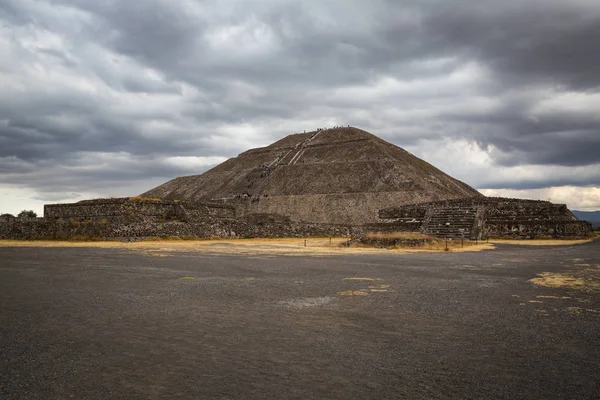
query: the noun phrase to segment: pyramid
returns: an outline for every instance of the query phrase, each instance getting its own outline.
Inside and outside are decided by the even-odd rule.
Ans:
[[[358,224],[377,222],[379,209],[410,204],[482,196],[479,192],[406,151],[367,132],[356,128],[343,127],[290,135],[266,147],[248,150],[200,175],[178,177],[144,193],[140,196],[192,202],[221,202],[235,205],[240,214],[264,213],[285,215],[296,221],[321,223]]]

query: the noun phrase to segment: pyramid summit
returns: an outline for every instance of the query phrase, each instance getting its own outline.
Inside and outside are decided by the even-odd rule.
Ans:
[[[393,206],[483,196],[467,184],[453,178],[403,149],[385,141],[366,131],[351,127],[338,127],[287,136],[269,146],[248,150],[200,175],[178,177],[144,193],[141,197],[198,202],[219,201],[236,207],[242,214],[263,213],[285,215],[296,221],[319,223],[358,224],[378,222],[378,210]]]

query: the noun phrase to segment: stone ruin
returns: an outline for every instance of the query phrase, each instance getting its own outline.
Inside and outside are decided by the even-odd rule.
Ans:
[[[483,196],[468,185],[453,178],[431,165],[404,150],[360,129],[342,127],[290,135],[266,147],[248,150],[202,174],[176,178],[141,195],[145,197],[198,202],[218,202],[234,206],[240,215],[256,213],[286,215],[294,221],[331,224],[359,225],[378,222],[378,210],[392,206],[478,196]]]
[[[249,150],[217,166],[203,174],[176,178],[139,196],[128,198],[87,200],[76,203],[45,205],[43,218],[27,219],[12,218],[0,220],[0,238],[27,239],[92,239],[163,237],[274,237],[355,236],[370,232],[419,232],[437,237],[480,239],[490,237],[530,238],[537,237],[585,237],[591,230],[591,224],[578,220],[565,206],[542,201],[496,198],[489,198],[404,150],[360,129],[348,127],[337,127],[288,136],[266,147]]]
[[[555,204],[543,201],[490,197],[476,197],[387,208],[379,211],[380,223],[371,226],[370,230],[384,232],[418,232],[435,237],[447,238],[482,239],[490,237],[499,237],[519,239],[528,239],[548,237],[565,238],[584,238],[591,230],[591,223],[578,220],[564,204]]]

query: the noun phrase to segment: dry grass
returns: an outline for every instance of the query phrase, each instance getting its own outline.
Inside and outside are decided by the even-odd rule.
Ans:
[[[401,245],[395,245],[392,249],[399,250],[403,250],[407,249],[425,251],[436,251],[434,252],[445,251],[457,252],[464,251],[476,251],[493,248],[493,246],[487,245],[481,241],[473,241],[465,239],[461,241],[460,239],[448,240],[439,238],[435,238],[418,232],[395,232],[391,233],[371,233],[365,234],[365,238],[370,239],[382,239],[386,240],[405,239],[421,239],[426,242],[419,246]],[[353,247],[362,248],[375,248],[381,244],[373,243],[362,243],[360,244],[353,244]]]
[[[377,239],[434,239],[433,237],[423,234],[419,232],[393,232],[391,233],[369,233],[365,234],[364,238]]]
[[[163,199],[159,198],[150,198],[138,196],[134,196],[129,198],[130,201],[160,201]]]
[[[569,274],[561,273],[542,273],[537,276],[529,281],[537,285],[555,288],[560,288],[581,289],[585,287],[586,283],[584,279],[573,276]]]
[[[280,238],[278,239],[222,239],[200,240],[162,240],[135,242],[119,242],[115,241],[101,242],[36,241],[0,240],[0,247],[86,247],[126,249],[140,251],[146,254],[153,251],[162,253],[177,252],[192,252],[226,254],[268,255],[317,255],[322,256],[335,255],[409,253],[425,251],[444,251],[442,250],[413,248],[389,250],[385,249],[354,247],[347,248],[342,245],[349,239],[343,238],[310,238],[306,239],[298,238]],[[477,246],[471,246],[463,248],[453,248],[452,251],[477,251],[495,248],[490,244],[481,243]]]
[[[477,251],[479,250],[493,248],[493,246],[485,243],[465,240],[461,242],[461,240],[450,240],[446,243],[445,239],[434,239],[433,241],[425,243],[423,246],[419,247],[424,250],[435,251],[446,251],[446,247],[449,251],[453,252],[468,251]]]
[[[551,272],[545,272],[537,275],[537,277],[530,280],[530,282],[540,286],[555,288],[559,288],[574,289],[591,292],[595,292],[600,291],[600,265],[582,264],[575,264],[566,271],[557,273]]]
[[[588,239],[544,239],[536,240],[538,239],[528,240],[521,240],[499,239],[490,239],[489,242],[491,243],[506,244],[516,245],[531,246],[558,246],[565,245],[563,246],[588,243],[594,241],[593,237]]]
[[[183,236],[174,236],[154,237],[150,237],[143,240],[148,242],[165,241],[179,241],[186,240],[184,241],[195,240],[211,240],[209,239],[203,239],[197,236],[193,235],[187,235]]]

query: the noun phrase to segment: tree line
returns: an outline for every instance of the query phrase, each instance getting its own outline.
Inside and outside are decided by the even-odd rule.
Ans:
[[[16,217],[13,215],[9,213],[0,214],[0,218],[35,218],[37,217],[37,213],[36,213],[32,210],[22,210]]]

